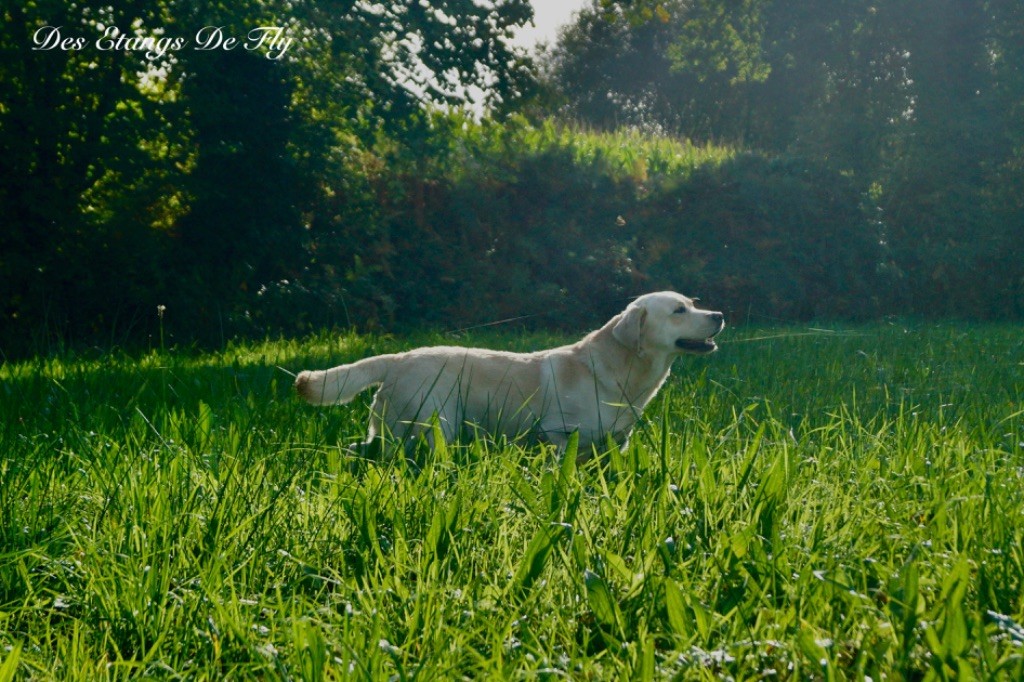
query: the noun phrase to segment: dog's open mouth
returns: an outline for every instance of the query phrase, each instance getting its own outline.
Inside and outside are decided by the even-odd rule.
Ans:
[[[704,354],[713,352],[717,350],[717,346],[712,337],[701,340],[684,339],[680,338],[675,341],[676,347],[686,352],[700,354]]]

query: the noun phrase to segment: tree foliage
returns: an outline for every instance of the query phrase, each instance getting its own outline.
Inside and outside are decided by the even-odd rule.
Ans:
[[[3,4],[0,45],[0,340],[4,353],[39,348],[39,339],[67,338],[107,344],[143,341],[162,324],[180,341],[218,342],[237,333],[296,332],[327,324],[386,327],[474,323],[562,307],[573,327],[590,324],[618,306],[622,298],[655,286],[705,290],[735,315],[777,318],[860,317],[885,312],[994,318],[1024,315],[1024,9],[1009,0],[786,2],[779,0],[593,0],[536,66],[510,38],[532,16],[528,0],[404,0],[392,3],[346,0],[29,1]],[[271,47],[197,50],[198,34],[209,29],[243,42],[257,27],[280,27],[292,46],[271,59]],[[127,39],[185,41],[165,49],[99,49],[96,40],[113,30]],[[31,49],[43,27],[56,27],[65,43],[57,49]],[[490,120],[481,124],[459,113],[465,106],[486,107]],[[616,134],[625,126],[657,137]]]
[[[1020,74],[1021,12],[1018,4],[994,0],[943,0],[931,3],[853,0],[836,3],[796,3],[768,0],[643,3],[595,0],[576,20],[549,55],[548,87],[561,94],[563,115],[602,128],[624,123],[667,131],[696,140],[712,140],[802,157],[849,175],[878,210],[891,258],[886,265],[902,278],[900,308],[923,314],[1019,315],[1024,276],[1020,246],[1021,212],[1005,200],[1024,191],[1019,161],[1024,117],[1019,116],[1024,97]],[[986,263],[1005,265],[995,272]]]
[[[39,333],[128,333],[158,305],[181,301],[178,313],[199,329],[217,327],[266,287],[303,272],[310,225],[346,182],[353,165],[352,150],[374,144],[382,134],[419,157],[429,130],[424,104],[458,106],[478,95],[509,107],[529,84],[526,58],[510,43],[511,31],[532,16],[527,0],[407,2],[394,3],[258,0],[237,3],[173,0],[63,3],[51,0],[4,4],[0,29],[0,211],[6,226],[0,233],[0,315],[8,339]],[[241,42],[260,26],[280,27],[297,44],[288,55],[269,60],[266,48],[199,50],[199,31],[216,29]],[[157,53],[131,48],[102,49],[99,42],[112,29],[126,37],[181,39],[183,44]],[[36,49],[40,30],[59,33],[54,49]]]

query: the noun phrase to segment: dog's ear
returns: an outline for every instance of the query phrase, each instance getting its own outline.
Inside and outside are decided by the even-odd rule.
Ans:
[[[642,345],[644,328],[647,315],[647,308],[636,306],[626,310],[612,329],[613,337],[622,344],[633,350],[639,355],[643,355]]]

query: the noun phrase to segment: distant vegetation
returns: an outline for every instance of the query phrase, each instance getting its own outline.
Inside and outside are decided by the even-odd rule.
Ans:
[[[598,324],[620,309],[627,295],[673,286],[707,298],[736,317],[803,319],[819,316],[871,316],[879,311],[880,264],[885,254],[877,232],[872,234],[861,210],[859,195],[842,176],[824,169],[713,145],[702,146],[634,133],[581,133],[552,124],[537,126],[510,121],[500,126],[462,126],[443,137],[451,146],[434,154],[421,175],[379,177],[366,191],[390,210],[375,213],[376,231],[368,249],[362,247],[367,221],[338,218],[336,229],[321,229],[313,246],[320,263],[359,262],[361,269],[342,286],[333,271],[310,290],[298,292],[292,284],[273,290],[290,309],[287,297],[315,294],[333,302],[333,323],[344,323],[342,311],[361,324],[373,321],[387,328],[427,325],[450,329],[520,316],[531,326],[573,328]]]
[[[302,3],[262,0],[233,3],[24,2],[4,9],[0,27],[0,347],[9,357],[61,345],[150,346],[162,331],[166,343],[219,345],[234,337],[297,334],[328,325],[378,331],[466,327],[514,317],[525,325],[583,328],[604,319],[629,296],[666,286],[701,296],[737,321],[876,318],[885,314],[1019,320],[1024,312],[1024,102],[1019,3],[994,0],[852,2],[801,6],[767,0],[677,2],[596,0],[545,54],[533,60],[510,46],[509,34],[530,17],[526,0],[509,0],[489,9],[471,0],[442,3]],[[266,59],[266,50],[194,51],[188,41],[205,25],[239,37],[259,25],[280,25],[296,44],[279,59]],[[94,40],[110,27],[187,41],[156,58],[134,50],[99,50]],[[77,49],[32,50],[36,31],[47,24],[83,41]],[[460,111],[466,92],[460,84],[484,88],[488,114],[481,123]]]

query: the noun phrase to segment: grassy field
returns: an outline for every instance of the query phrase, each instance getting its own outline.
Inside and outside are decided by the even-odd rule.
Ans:
[[[443,339],[398,340],[349,336],[237,347],[211,356],[159,351],[142,357],[105,354],[56,357],[0,367],[0,682],[12,679],[463,678],[891,679],[1024,678],[1024,335],[1018,326],[874,325],[846,330],[727,330],[715,356],[677,360],[673,377],[647,412],[627,451],[579,465],[546,449],[473,442],[436,451],[415,468],[400,461],[351,463],[341,448],[363,435],[369,394],[347,407],[322,409],[300,405],[290,394],[291,372]],[[457,341],[523,350],[556,342],[541,336],[486,335]]]

